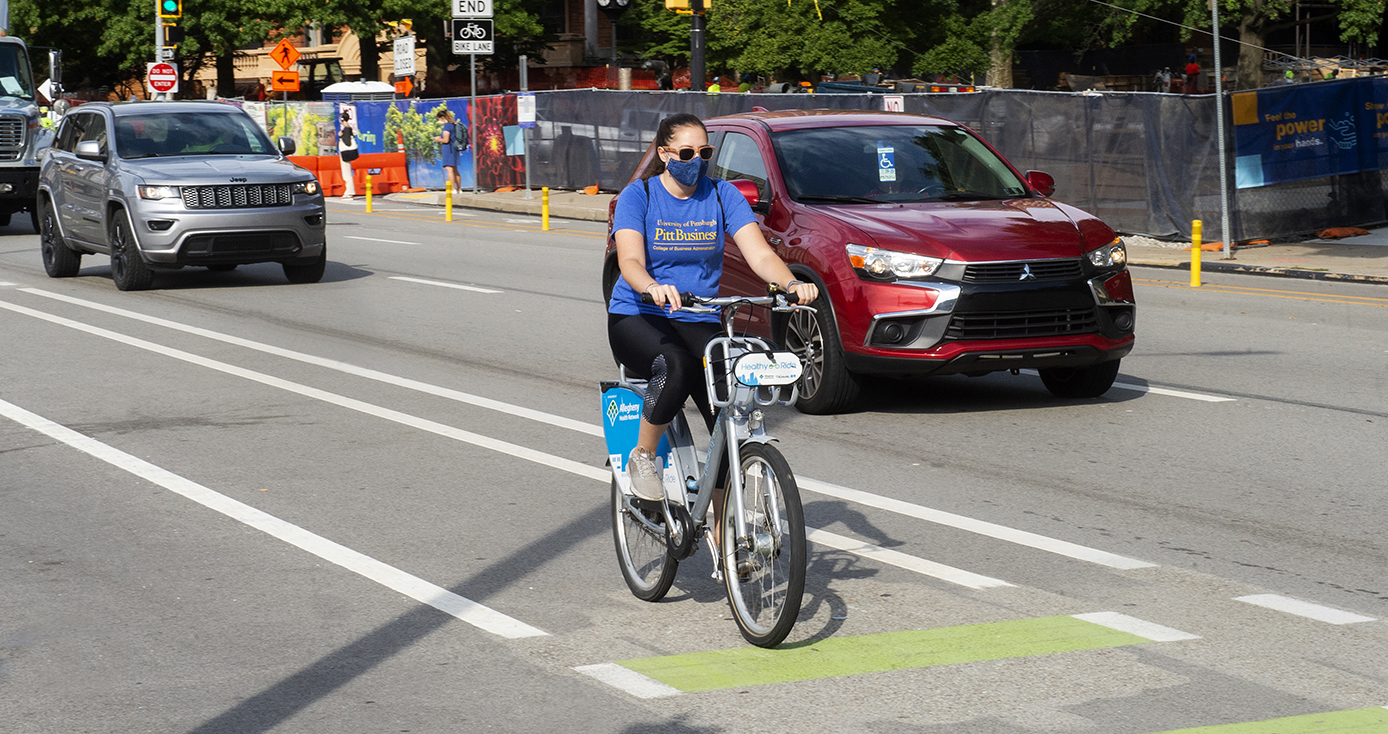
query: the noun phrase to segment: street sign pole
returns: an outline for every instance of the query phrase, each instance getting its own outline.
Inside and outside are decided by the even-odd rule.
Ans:
[[[164,31],[162,19],[159,10],[157,1],[156,3],[155,24],[154,26],[155,36],[156,63],[163,60],[158,58],[159,50],[164,46]],[[157,99],[160,97],[156,91],[151,94],[151,99]]]
[[[473,183],[473,194],[480,194],[478,178],[478,164],[476,146],[476,117],[475,113],[476,97],[476,54],[469,54],[471,77],[470,91],[471,97],[469,105],[469,149],[472,160]]]
[[[690,91],[703,91],[706,86],[705,49],[705,27],[704,4],[703,0],[691,0],[690,7],[692,12],[691,21],[691,36]]]
[[[531,182],[529,128],[521,124],[522,141],[524,148],[524,159],[526,199],[532,199]],[[528,55],[519,55],[519,77],[520,89],[523,93],[528,91]],[[518,119],[518,123],[523,122]]]
[[[1224,109],[1225,99],[1223,87],[1218,8],[1218,0],[1210,0],[1214,41],[1214,56],[1217,105],[1216,109],[1218,144],[1221,217],[1221,233],[1223,240],[1224,259],[1232,259],[1232,236],[1230,228],[1229,197],[1228,191]]]

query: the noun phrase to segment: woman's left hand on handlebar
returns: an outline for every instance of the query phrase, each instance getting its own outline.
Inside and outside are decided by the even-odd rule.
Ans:
[[[646,292],[650,295],[657,306],[663,309],[668,306],[669,313],[680,310],[682,301],[678,288],[673,285],[654,283],[647,288]]]
[[[815,284],[806,282],[799,282],[790,286],[788,290],[796,295],[798,304],[808,304],[814,301],[818,298],[819,292]]]

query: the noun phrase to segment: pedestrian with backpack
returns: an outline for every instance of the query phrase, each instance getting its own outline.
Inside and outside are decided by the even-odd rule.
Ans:
[[[440,106],[436,114],[436,118],[443,121],[442,133],[432,139],[440,144],[440,156],[445,173],[446,187],[455,191],[460,191],[460,185],[458,171],[458,163],[461,152],[467,149],[467,128],[463,126],[460,130],[452,113],[444,106]]]

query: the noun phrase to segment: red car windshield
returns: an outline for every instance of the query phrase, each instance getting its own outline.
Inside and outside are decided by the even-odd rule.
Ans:
[[[857,203],[976,200],[1013,198],[1025,195],[1025,185],[997,155],[964,129],[952,126],[867,126],[822,128],[785,131],[772,134],[773,146],[791,198],[803,203]]]

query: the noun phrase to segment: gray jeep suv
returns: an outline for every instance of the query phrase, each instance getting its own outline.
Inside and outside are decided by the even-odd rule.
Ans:
[[[150,288],[155,270],[175,270],[187,265],[227,271],[241,264],[279,261],[291,283],[312,283],[322,279],[326,262],[324,199],[314,175],[285,158],[294,152],[293,139],[283,137],[277,150],[254,121],[236,106],[212,102],[139,102],[118,104],[90,103],[71,110],[63,119],[55,141],[42,155],[37,202],[43,263],[49,277],[75,276],[83,253],[109,254],[113,279],[120,291]]]

